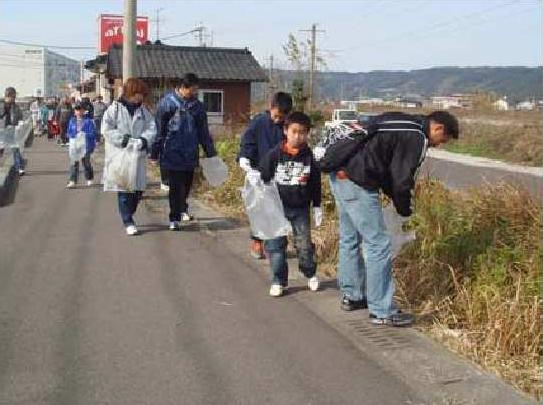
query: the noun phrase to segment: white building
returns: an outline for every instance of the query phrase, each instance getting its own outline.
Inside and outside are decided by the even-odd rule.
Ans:
[[[517,104],[516,105],[516,109],[522,111],[531,111],[535,110],[536,106],[536,103],[532,101],[524,101]]]
[[[43,47],[25,46],[0,44],[0,89],[3,94],[3,89],[9,86],[15,87],[19,97],[24,97],[40,95],[47,97],[68,94],[70,84],[74,86],[80,82],[81,68],[80,62],[51,51]]]
[[[509,109],[509,102],[508,104],[506,97],[499,99],[493,103],[493,106],[495,110],[502,111],[508,111]]]

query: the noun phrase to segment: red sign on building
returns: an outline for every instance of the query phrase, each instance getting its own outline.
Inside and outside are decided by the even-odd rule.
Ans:
[[[107,53],[110,47],[115,44],[123,44],[123,16],[121,15],[101,14],[98,19],[100,36],[99,39],[99,53]],[[148,17],[137,17],[136,28],[136,36],[137,44],[140,45],[144,43],[148,40]]]

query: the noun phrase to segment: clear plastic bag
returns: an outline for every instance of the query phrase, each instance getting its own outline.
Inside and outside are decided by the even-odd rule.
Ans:
[[[400,253],[402,246],[416,239],[415,231],[403,231],[403,225],[408,219],[397,214],[392,204],[391,204],[383,208],[383,215],[385,224],[391,240],[391,245],[392,257],[396,257]]]
[[[70,161],[72,164],[79,161],[85,156],[86,150],[86,137],[84,132],[78,132],[75,138],[69,138],[69,153]]]
[[[224,162],[220,157],[217,156],[210,158],[201,159],[200,164],[201,164],[204,176],[209,184],[213,187],[219,187],[227,180],[228,176],[228,168]]]
[[[268,185],[261,182],[253,184],[246,180],[242,193],[242,197],[244,201],[246,212],[250,222],[252,232],[255,237],[264,240],[268,240],[287,235],[291,230],[290,222],[285,218],[283,207],[276,184],[272,182]]]
[[[126,147],[120,150],[109,163],[108,172],[108,180],[117,185],[118,188],[128,192],[138,190],[138,165],[140,154],[139,150],[140,140],[136,139],[130,139]]]

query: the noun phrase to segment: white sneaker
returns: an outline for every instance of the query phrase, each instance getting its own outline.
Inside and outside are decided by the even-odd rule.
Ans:
[[[92,186],[93,185],[93,181],[91,180],[87,180],[87,183],[86,183],[88,187]]]
[[[182,213],[181,216],[181,220],[184,222],[189,222],[193,220],[194,218],[193,216],[187,213]]]
[[[318,291],[318,290],[320,286],[320,282],[317,276],[312,276],[308,281],[308,286],[311,291]]]
[[[273,297],[279,297],[283,295],[283,287],[279,284],[272,284],[269,291],[269,295]]]
[[[25,170],[23,169],[19,169],[18,172],[19,176],[21,176],[25,174]]]
[[[66,188],[71,189],[71,188],[75,188],[76,185],[74,181],[69,181],[66,187]]]
[[[138,234],[138,230],[135,225],[130,225],[126,227],[126,234],[130,236],[133,236]]]
[[[177,231],[181,229],[181,227],[179,221],[170,221],[169,230],[172,231]]]
[[[162,191],[168,192],[169,190],[169,185],[162,183],[161,182],[160,189]]]

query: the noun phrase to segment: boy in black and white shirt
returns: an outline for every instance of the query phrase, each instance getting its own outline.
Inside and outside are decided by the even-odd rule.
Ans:
[[[307,143],[308,136],[311,125],[310,118],[302,112],[293,112],[287,116],[284,125],[284,131],[286,139],[271,150],[265,155],[260,164],[261,179],[266,183],[274,179],[277,184],[286,217],[291,223],[297,251],[300,271],[309,279],[308,286],[313,291],[317,291],[319,287],[319,281],[316,275],[316,264],[314,254],[314,247],[311,239],[310,208],[313,204],[315,225],[319,227],[322,221],[321,198],[321,187],[320,170]],[[270,289],[270,296],[281,296],[288,283],[288,267],[286,257],[287,237],[281,237],[265,241],[265,248],[269,258],[272,274],[272,285]]]

